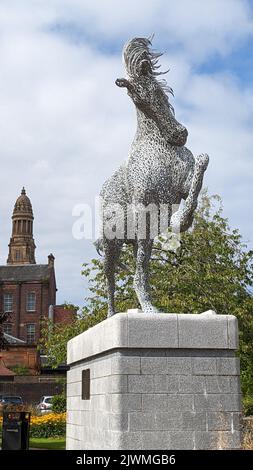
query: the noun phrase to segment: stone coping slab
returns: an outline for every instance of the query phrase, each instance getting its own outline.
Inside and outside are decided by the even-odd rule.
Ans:
[[[227,349],[234,350],[238,349],[238,329],[237,318],[231,315],[218,315],[214,312],[210,310],[201,314],[182,314],[160,313],[148,314],[135,309],[126,312],[117,314],[103,321],[79,335],[73,338],[68,342],[67,355],[67,363],[72,364],[81,360],[115,349],[137,348],[174,349]]]

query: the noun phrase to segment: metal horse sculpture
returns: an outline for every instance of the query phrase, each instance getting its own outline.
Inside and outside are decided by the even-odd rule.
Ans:
[[[123,208],[121,215],[125,220],[131,206],[133,214],[137,212],[139,205],[146,207],[154,203],[158,209],[161,205],[168,205],[168,226],[178,226],[181,232],[187,230],[192,223],[194,212],[197,206],[197,199],[202,186],[203,176],[208,164],[209,159],[206,153],[195,158],[185,146],[188,134],[187,129],[175,119],[174,111],[168,99],[167,92],[173,93],[164,80],[158,80],[158,58],[162,55],[152,52],[151,47],[151,40],[146,38],[134,38],[125,45],[123,51],[123,60],[128,78],[116,79],[116,85],[126,89],[136,108],[137,116],[137,131],[134,138],[127,161],[104,183],[100,194],[102,202],[102,226],[104,227],[112,215],[115,204]],[[150,299],[148,272],[151,253],[154,240],[149,231],[146,237],[140,237],[137,232],[135,237],[129,238],[125,228],[123,237],[108,238],[104,232],[95,244],[98,251],[103,250],[104,254],[104,269],[107,280],[108,294],[108,316],[115,314],[114,296],[115,288],[115,270],[119,261],[120,252],[124,243],[131,243],[136,261],[136,271],[134,277],[134,288],[143,311],[150,313],[157,312]],[[186,202],[173,213],[172,206],[179,205],[182,200]]]

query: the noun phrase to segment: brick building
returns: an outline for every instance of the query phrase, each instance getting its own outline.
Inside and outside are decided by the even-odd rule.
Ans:
[[[56,306],[56,283],[54,261],[54,256],[50,253],[47,264],[36,264],[35,253],[36,248],[33,236],[33,212],[31,202],[23,188],[21,194],[16,201],[12,217],[12,234],[10,239],[7,265],[0,266],[0,311],[7,313],[8,317],[3,326],[4,331],[6,334],[23,341],[28,345],[37,344],[40,336],[41,318],[49,316],[52,320],[58,323],[67,323],[72,321],[75,312],[66,310],[61,306]]]

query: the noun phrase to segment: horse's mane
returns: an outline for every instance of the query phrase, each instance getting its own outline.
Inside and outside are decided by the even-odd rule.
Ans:
[[[142,66],[145,61],[146,66],[145,69],[145,74],[153,78],[160,86],[165,93],[169,93],[174,96],[172,88],[168,86],[165,79],[159,80],[158,81],[156,77],[160,75],[166,74],[169,70],[163,72],[157,71],[162,65],[157,65],[159,58],[164,54],[157,52],[151,50],[152,42],[152,38],[135,38],[126,43],[123,49],[123,62],[125,66],[127,74],[130,78],[139,77],[143,75],[143,71]]]

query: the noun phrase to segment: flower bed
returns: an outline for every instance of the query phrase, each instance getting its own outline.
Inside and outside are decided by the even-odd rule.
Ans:
[[[31,416],[30,437],[41,437],[45,438],[50,437],[59,437],[65,435],[66,421],[66,413],[51,413],[40,416]],[[0,429],[2,426],[2,416],[0,416]]]
[[[248,450],[253,450],[253,416],[251,416],[243,419],[243,424],[242,428],[243,432],[243,449]]]

